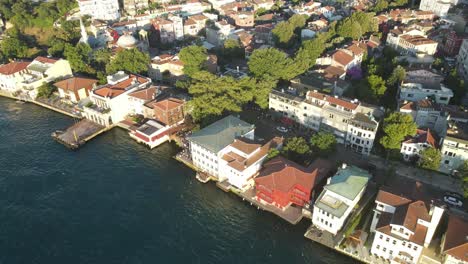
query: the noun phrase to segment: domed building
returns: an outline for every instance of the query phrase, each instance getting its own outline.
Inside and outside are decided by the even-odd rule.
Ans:
[[[139,43],[139,41],[134,37],[130,34],[125,34],[120,37],[119,38],[116,44],[117,44],[117,46],[122,48],[129,49],[137,47]]]

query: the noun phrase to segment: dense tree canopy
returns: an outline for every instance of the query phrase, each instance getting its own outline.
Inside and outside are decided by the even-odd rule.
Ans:
[[[288,139],[285,146],[282,151],[283,154],[289,159],[295,161],[299,163],[303,163],[306,159],[308,157],[306,156],[310,154],[310,148],[305,139],[301,137],[295,137]]]
[[[223,56],[228,59],[235,58],[244,58],[244,49],[243,49],[239,40],[233,39],[228,39],[224,42],[223,51]]]
[[[93,73],[94,71],[89,64],[90,62],[92,49],[89,45],[82,43],[78,43],[75,47],[69,44],[65,44],[64,53],[65,58],[69,61],[71,67],[74,72],[85,73]]]
[[[148,55],[142,52],[137,49],[130,49],[126,50],[123,50],[117,53],[114,59],[113,58],[107,66],[106,65],[106,70],[108,74],[112,74],[120,70],[133,73],[140,74],[145,74],[148,70],[148,66],[150,59]]]
[[[278,23],[272,31],[273,37],[275,42],[277,46],[285,48],[289,48],[293,46],[298,37],[300,33],[301,28],[305,27],[306,20],[306,16],[297,14],[294,14],[289,20]]]
[[[337,34],[345,38],[359,39],[365,34],[369,32],[373,32],[377,31],[377,23],[374,18],[375,14],[376,13],[354,12],[352,15],[346,18],[339,23],[337,27]]]
[[[9,35],[5,38],[4,38],[0,44],[0,50],[3,56],[7,59],[11,59],[24,58],[28,57],[28,46],[26,42],[19,35],[15,34],[7,34]]]
[[[465,97],[466,93],[465,85],[463,80],[458,74],[456,69],[453,69],[447,76],[444,81],[447,87],[453,91],[454,95],[450,102],[457,105],[461,104],[462,99]]]
[[[335,151],[337,142],[335,137],[332,133],[324,132],[320,132],[318,133],[313,135],[310,140],[311,145],[314,152],[315,153],[316,153],[320,156],[327,156]]]
[[[207,52],[205,48],[201,46],[192,45],[192,46],[185,47],[180,51],[178,55],[180,59],[184,64],[184,72],[187,76],[192,77],[199,72],[205,69],[205,63],[207,59]]]
[[[226,112],[240,112],[243,105],[252,100],[252,80],[249,78],[235,79],[229,76],[219,77],[205,71],[201,71],[193,75],[193,82],[189,88],[189,93],[194,97],[190,102],[192,108],[192,115],[195,120],[199,121],[207,117],[214,116],[219,116]]]
[[[36,97],[39,98],[49,98],[53,93],[57,91],[57,87],[56,87],[50,83],[45,83],[38,87],[38,92]]]
[[[431,147],[424,149],[421,154],[421,156],[418,162],[418,165],[422,168],[433,170],[438,170],[440,166],[441,160],[441,152],[434,148]]]
[[[256,49],[250,56],[248,64],[250,72],[257,78],[278,80],[283,79],[289,80],[291,76],[289,71],[293,61],[289,58],[287,54],[277,49],[273,48],[269,48],[265,49]]]
[[[384,119],[383,130],[385,134],[381,139],[380,142],[385,149],[390,150],[400,150],[401,142],[408,136],[413,136],[416,134],[417,126],[413,120],[412,116],[398,112],[394,112]]]

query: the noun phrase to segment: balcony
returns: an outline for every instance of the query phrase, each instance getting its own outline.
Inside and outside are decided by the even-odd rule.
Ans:
[[[85,110],[89,110],[93,112],[95,112],[99,114],[106,114],[110,113],[111,109],[109,108],[104,108],[97,106],[99,105],[93,104],[92,103],[90,104],[85,105]]]

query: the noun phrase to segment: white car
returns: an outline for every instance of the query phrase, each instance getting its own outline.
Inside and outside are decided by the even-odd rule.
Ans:
[[[454,206],[456,206],[461,207],[463,204],[463,202],[458,198],[451,195],[445,195],[444,197],[444,201],[448,204]]]
[[[289,132],[288,131],[288,129],[284,127],[280,126],[275,128],[280,132],[285,133]]]

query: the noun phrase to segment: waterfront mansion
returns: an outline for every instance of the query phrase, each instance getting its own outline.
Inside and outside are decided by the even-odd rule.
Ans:
[[[254,135],[255,127],[236,117],[230,115],[200,130],[195,132],[189,137],[191,156],[194,164],[198,170],[216,178],[221,182],[226,181],[231,185],[239,189],[245,189],[254,185],[253,179],[260,169],[262,164],[266,157],[270,148],[279,148],[282,144],[282,139],[276,137],[270,141],[265,143],[255,140]]]
[[[313,225],[322,230],[327,231],[335,236],[343,226],[364,194],[369,180],[372,176],[366,171],[357,167],[343,164],[334,176],[327,179],[327,184],[314,204],[312,221]]]
[[[379,123],[375,117],[382,117],[382,111],[376,107],[363,104],[357,100],[350,100],[336,96],[327,95],[316,91],[307,91],[305,98],[294,95],[296,91],[292,89],[288,91],[280,91],[274,90],[270,93],[269,100],[269,106],[270,110],[274,111],[304,126],[317,131],[324,130],[334,134],[338,143],[344,144],[357,152],[365,155],[369,154],[372,148],[378,127]]]

